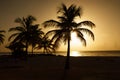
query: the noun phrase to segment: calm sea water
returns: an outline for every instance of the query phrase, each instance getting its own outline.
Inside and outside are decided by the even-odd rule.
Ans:
[[[71,51],[70,56],[76,56],[74,57],[81,56],[120,56],[120,51],[78,51],[80,52],[76,51]],[[56,53],[56,54],[66,56],[66,52],[58,52],[60,53]]]
[[[120,56],[120,51],[71,51],[70,56],[76,56],[74,57],[81,56]],[[57,52],[53,54],[59,55],[66,56],[66,52]],[[0,55],[11,55],[11,53],[9,52],[1,52]],[[36,54],[40,54],[38,51],[37,53],[33,53]]]

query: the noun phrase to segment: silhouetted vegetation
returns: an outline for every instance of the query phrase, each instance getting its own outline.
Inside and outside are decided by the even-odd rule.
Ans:
[[[50,39],[47,39],[49,38],[45,36],[42,38],[42,42],[41,40],[36,48],[39,49],[43,49],[43,53],[46,54],[53,54],[51,53],[55,52],[55,48],[54,45]]]
[[[65,69],[69,69],[69,65],[70,51],[70,46],[71,34],[72,32],[76,32],[77,36],[86,47],[86,41],[84,37],[84,33],[83,35],[84,32],[91,36],[94,41],[94,35],[91,30],[88,29],[81,26],[85,25],[86,28],[87,26],[91,28],[92,28],[96,25],[92,22],[90,21],[86,21],[78,22],[80,23],[75,22],[75,18],[78,17],[80,18],[82,13],[82,11],[81,7],[77,7],[77,6],[73,4],[71,5],[67,8],[68,7],[64,4],[63,3],[59,9],[58,9],[57,13],[60,13],[59,17],[58,15],[57,17],[59,21],[53,20],[49,20],[44,22],[43,24],[45,28],[50,27],[55,27],[56,29],[48,31],[46,35],[49,36],[51,36],[52,33],[52,38],[50,39],[54,42],[54,46],[57,47],[59,47],[61,42],[62,42],[66,43],[66,41],[68,46],[67,51],[67,55]]]
[[[32,45],[32,53],[33,51],[34,46],[35,47],[39,40],[40,38],[41,40],[42,36],[44,33],[45,32],[41,31],[42,30],[38,28],[39,24],[33,24],[34,21],[36,21],[36,18],[30,15],[31,16],[28,16],[25,18],[26,17],[20,18],[15,19],[15,22],[20,24],[19,25],[19,26],[12,28],[9,29],[9,32],[12,32],[10,31],[14,32],[13,31],[17,33],[13,33],[9,38],[9,42],[11,39],[12,38],[14,38],[12,42],[16,43],[17,42],[23,43],[25,45],[26,49],[26,54],[28,54],[28,49],[29,45]]]
[[[0,30],[0,44],[4,44],[3,43],[5,39],[4,40],[5,37],[3,33],[5,33],[5,31],[4,30]]]
[[[12,42],[7,46],[5,47],[9,49],[12,51],[12,55],[15,57],[23,57],[27,55],[25,51],[25,47],[27,47],[21,42]]]
[[[32,26],[31,29],[31,31],[30,31],[32,35],[30,37],[30,42],[29,43],[32,47],[32,55],[33,53],[34,48],[35,50],[36,45],[38,45],[42,40],[44,32],[43,32],[41,28],[37,27],[40,25],[35,25],[37,26]]]
[[[59,21],[53,19],[45,21],[43,24],[43,25],[45,28],[50,27],[54,27],[55,29],[48,31],[45,35],[41,28],[39,28],[39,24],[34,24],[34,23],[36,20],[36,18],[30,15],[29,16],[15,19],[15,23],[18,23],[19,25],[15,27],[9,29],[9,32],[14,32],[9,38],[9,42],[12,38],[12,40],[8,46],[6,47],[9,48],[11,50],[13,55],[23,55],[25,53],[25,55],[28,54],[28,50],[29,46],[32,46],[32,54],[34,49],[43,49],[43,53],[46,54],[52,54],[60,46],[61,42],[64,42],[65,45],[67,42],[67,56],[66,60],[65,69],[69,69],[70,49],[70,47],[71,33],[75,32],[78,38],[80,39],[84,46],[86,46],[86,40],[84,36],[84,33],[88,34],[94,41],[94,35],[92,31],[90,29],[94,28],[95,26],[95,24],[93,22],[89,21],[85,21],[77,22],[75,21],[76,17],[80,19],[82,14],[82,8],[73,4],[68,7],[64,4],[62,4],[59,8],[57,12],[59,15],[57,16],[58,20]],[[4,35],[2,33],[6,31],[0,31],[0,43],[3,43],[4,39]],[[23,54],[21,54],[22,52]],[[87,28],[88,27],[90,28]]]

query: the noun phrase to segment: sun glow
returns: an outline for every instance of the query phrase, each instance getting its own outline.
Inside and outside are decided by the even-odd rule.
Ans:
[[[82,48],[80,48],[81,46],[81,42],[79,38],[77,36],[76,32],[72,32],[71,35],[71,42],[70,43],[71,47],[71,51],[80,51],[78,50]]]
[[[75,51],[71,51],[70,57],[71,56],[75,57],[82,56],[80,53],[81,52]]]
[[[79,45],[79,49],[81,46],[81,49],[83,45],[81,41],[77,36],[76,32],[72,32],[71,35],[71,46],[78,48]],[[83,34],[85,35],[83,36],[87,43],[87,46],[91,45],[93,42],[92,38],[88,35],[87,34]]]
[[[77,38],[77,34],[74,32],[72,33],[71,34],[71,43],[75,44],[75,45],[79,42],[81,41]]]

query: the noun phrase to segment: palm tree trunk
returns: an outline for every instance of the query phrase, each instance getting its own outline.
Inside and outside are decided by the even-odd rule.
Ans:
[[[67,54],[65,66],[65,69],[69,69],[70,67],[70,34],[69,36],[68,43]]]

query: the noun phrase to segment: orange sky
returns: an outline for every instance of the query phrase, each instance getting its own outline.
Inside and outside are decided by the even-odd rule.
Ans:
[[[21,17],[26,16],[30,14],[36,17],[37,19],[37,23],[41,24],[43,22],[50,19],[56,19],[57,14],[56,13],[57,9],[60,5],[62,2],[69,6],[69,5],[74,3],[75,4],[82,7],[83,9],[83,14],[81,18],[81,20],[89,20],[95,23],[96,25],[96,27],[93,31],[95,35],[95,39],[94,43],[91,39],[87,39],[87,47],[83,47],[80,43],[76,44],[80,46],[77,46],[72,43],[71,46],[72,44],[71,50],[120,50],[120,36],[119,38],[120,32],[120,0],[1,0],[0,3],[0,29],[4,29],[4,30],[8,31],[8,29],[17,25],[17,24],[14,23],[14,19],[18,18],[16,17]],[[8,33],[8,32],[4,35],[6,35],[6,40],[4,44],[0,46],[0,52],[7,51],[8,51],[4,46],[8,44],[7,39],[10,35],[12,33]],[[66,47],[62,45],[61,46],[59,50],[66,50]]]

